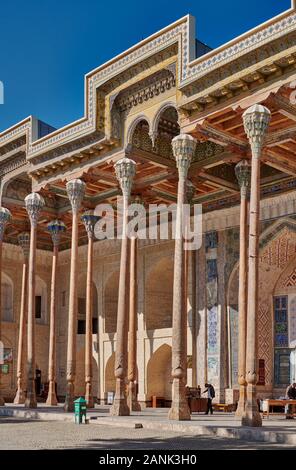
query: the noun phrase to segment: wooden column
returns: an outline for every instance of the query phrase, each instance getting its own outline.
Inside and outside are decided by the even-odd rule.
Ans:
[[[117,178],[120,184],[123,196],[122,238],[121,247],[120,269],[118,302],[117,323],[116,348],[115,357],[115,368],[116,388],[114,402],[110,410],[110,414],[116,416],[130,415],[129,408],[127,404],[126,390],[127,368],[128,342],[128,320],[129,298],[129,242],[127,230],[128,220],[128,207],[132,184],[133,179],[136,171],[136,165],[134,161],[127,158],[123,158],[114,165]]]
[[[85,226],[88,237],[88,248],[87,269],[86,292],[86,321],[85,344],[85,398],[88,408],[94,408],[94,403],[92,387],[92,361],[93,357],[92,350],[92,338],[93,300],[93,249],[95,225],[101,217],[94,215],[91,211],[84,213],[81,218]]]
[[[130,242],[130,280],[129,287],[130,285],[129,300],[129,339],[128,343],[129,347],[128,356],[128,405],[130,411],[140,411],[141,409],[137,396],[137,281],[137,275],[138,237],[132,236]]]
[[[258,257],[259,253],[260,191],[260,158],[265,135],[269,124],[270,116],[269,110],[261,105],[254,105],[246,110],[243,115],[244,127],[250,143],[252,154],[251,177],[250,210],[249,245],[248,265],[249,269],[248,276],[248,298],[247,331],[246,368],[247,394],[247,399],[244,412],[242,418],[242,425],[249,426],[261,426],[262,422],[257,403],[256,396],[257,371],[258,367],[257,348],[257,342],[256,338],[257,330],[258,300],[259,278],[259,262]]]
[[[0,346],[1,352],[0,350],[1,355],[4,354],[4,348],[5,346],[3,341],[2,340],[2,335],[1,324],[2,320],[1,316],[2,312],[1,293],[2,279],[2,250],[3,238],[6,225],[11,219],[11,214],[9,210],[5,208],[1,207],[0,208]],[[2,394],[1,387],[1,380],[2,366],[1,361],[2,363],[2,357],[0,357],[0,406],[4,406],[5,404],[4,398]]]
[[[73,411],[74,407],[74,402],[75,394],[74,385],[76,373],[76,345],[77,323],[77,311],[78,305],[77,292],[78,270],[78,214],[85,191],[85,183],[79,179],[75,179],[68,182],[66,186],[67,192],[72,208],[72,228],[71,251],[70,277],[69,298],[68,329],[67,358],[67,387],[64,408],[65,411]]]
[[[53,243],[52,272],[51,283],[50,319],[49,348],[48,375],[49,387],[46,405],[56,406],[58,402],[56,392],[56,313],[57,291],[56,275],[57,273],[58,259],[60,236],[66,229],[65,224],[59,220],[54,220],[48,224],[48,230],[51,235]]]
[[[184,324],[187,333],[187,303],[188,293],[189,271],[189,266],[191,263],[191,333],[192,351],[191,349],[192,357],[192,387],[197,387],[197,347],[196,343],[197,339],[196,320],[196,272],[195,253],[195,249],[191,250],[185,250],[185,280],[186,292],[184,305],[185,311],[185,315]],[[190,207],[195,193],[195,188],[191,181],[187,179],[186,190],[187,203]],[[188,236],[190,225],[190,212],[189,214],[188,226],[186,238],[187,240]]]
[[[189,167],[196,148],[196,140],[189,135],[181,134],[172,140],[173,151],[179,175],[177,200],[176,231],[174,265],[173,302],[172,354],[172,375],[173,379],[172,394],[172,404],[168,416],[172,420],[190,420],[190,412],[185,393],[187,361],[187,354],[186,333],[184,330],[184,313],[185,284],[184,273],[185,275],[184,234],[184,229],[183,206],[185,199],[186,180]]]
[[[30,233],[25,232],[18,235],[18,242],[23,252],[22,288],[21,293],[21,302],[19,324],[18,352],[17,361],[17,391],[14,400],[14,404],[24,404],[26,396],[25,391],[25,350],[26,328],[28,301],[27,293],[28,287],[28,264],[30,240]]]
[[[248,260],[247,256],[248,248],[247,232],[248,224],[248,197],[250,182],[251,166],[247,160],[243,160],[236,165],[235,170],[236,175],[240,188],[240,246],[239,269],[239,281],[238,304],[239,315],[238,342],[238,382],[240,386],[238,406],[236,412],[236,417],[242,417],[245,408],[246,394],[246,339],[247,317],[247,292],[248,284],[247,280],[248,274]]]
[[[25,407],[30,408],[36,408],[37,406],[35,384],[35,375],[36,371],[35,356],[35,281],[36,259],[37,224],[40,212],[44,205],[44,199],[37,193],[32,192],[25,199],[25,205],[31,222],[30,245],[29,261],[28,284],[28,311],[27,334],[27,393],[25,403]]]

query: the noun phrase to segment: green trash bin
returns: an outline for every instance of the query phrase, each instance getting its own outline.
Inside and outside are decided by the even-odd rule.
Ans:
[[[85,423],[86,425],[86,409],[87,411],[86,400],[82,397],[80,397],[74,401],[75,422],[77,424]]]

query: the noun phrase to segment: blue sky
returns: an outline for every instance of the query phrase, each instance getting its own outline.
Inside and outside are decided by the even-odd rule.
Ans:
[[[291,0],[249,0],[245,3],[237,0],[225,0],[221,2],[217,0],[200,1],[196,0],[146,0],[106,1],[92,0],[16,0],[1,2],[0,19],[0,81],[4,82],[5,102],[0,107],[0,131],[10,126],[31,114],[57,128],[83,116],[83,94],[84,74],[153,33],[188,13],[196,17],[197,38],[214,48],[289,8],[291,4]]]

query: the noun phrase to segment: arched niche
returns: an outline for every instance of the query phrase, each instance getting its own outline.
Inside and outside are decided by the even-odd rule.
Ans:
[[[78,277],[78,316],[77,321],[78,319],[77,330],[78,334],[85,334],[86,320],[86,274],[84,273]],[[98,295],[96,286],[94,282],[92,284],[93,301],[92,308],[92,324],[93,334],[95,334],[99,331],[97,330],[98,326]]]
[[[227,295],[227,314],[228,336],[228,378],[230,388],[238,388],[238,335],[239,317],[238,300],[239,278],[239,268],[238,264],[236,264],[230,276],[229,281]]]
[[[47,286],[46,282],[37,275],[36,274],[35,285],[35,315],[37,323],[43,323],[43,324],[47,322]]]
[[[14,288],[12,279],[6,274],[7,273],[2,272],[1,281],[1,320],[3,321],[10,322],[14,321],[13,304],[13,288]]]
[[[131,143],[132,147],[137,148],[143,150],[147,152],[152,152],[152,143],[150,135],[150,131],[149,122],[144,118],[136,121],[136,125],[132,125],[129,134],[129,143]]]
[[[174,265],[172,257],[165,257],[158,261],[147,274],[145,286],[145,312],[146,330],[152,330],[166,328],[172,328],[173,289],[173,277]]]
[[[117,319],[118,295],[119,283],[119,272],[117,271],[110,275],[106,282],[104,290],[104,329],[105,333],[116,333]]]
[[[77,395],[84,396],[85,394],[85,347],[83,346],[78,349],[76,356],[76,365],[75,388],[75,392]],[[97,395],[96,394],[96,378],[98,374],[98,366],[96,361],[94,357],[92,359],[92,376],[93,392],[93,396]]]
[[[114,371],[115,369],[115,351],[108,359],[105,368],[104,393],[110,392],[115,392],[116,382]]]
[[[168,344],[164,344],[158,348],[151,357],[148,363],[147,368],[147,398],[149,401],[153,395],[165,398],[167,400],[171,400],[172,396],[172,379],[171,375],[172,363],[172,349]]]
[[[173,157],[172,151],[172,147],[171,142],[174,137],[180,134],[180,127],[178,121],[178,114],[176,109],[174,105],[167,104],[158,111],[154,120],[152,127],[151,135],[153,146],[155,153],[168,158]]]

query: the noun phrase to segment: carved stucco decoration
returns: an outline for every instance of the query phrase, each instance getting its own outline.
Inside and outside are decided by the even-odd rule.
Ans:
[[[267,227],[265,231],[261,236],[260,262],[259,265],[259,293],[258,324],[258,358],[265,360],[265,372],[266,386],[271,387],[273,383],[273,300],[275,286],[280,286],[284,287],[285,282],[293,282],[295,272],[291,267],[291,272],[286,272],[289,265],[296,255],[296,224],[287,220],[286,225],[282,225],[277,222]],[[229,265],[225,273],[229,277],[228,292],[228,305],[238,305],[237,294],[233,296],[234,288],[234,283],[237,276],[238,263],[234,264],[234,258],[232,264],[233,270],[230,276],[229,275]],[[236,260],[238,260],[239,253],[236,248]]]
[[[293,9],[272,20],[267,24],[257,28],[227,46],[223,46],[202,58],[194,59],[195,32],[194,19],[189,15],[179,20],[111,61],[86,75],[86,115],[78,121],[34,142],[34,138],[31,118],[18,124],[11,130],[0,134],[0,145],[4,143],[25,130],[28,136],[28,158],[32,157],[71,140],[93,132],[96,126],[96,91],[113,78],[136,65],[145,62],[148,58],[162,53],[171,46],[178,44],[178,82],[181,87],[200,80],[204,77],[207,81],[207,85],[200,81],[199,85],[201,90],[213,83],[223,80],[230,74],[235,74],[247,67],[286,48],[294,47],[295,38],[286,36],[296,30],[296,15]],[[219,69],[219,74],[214,78],[210,78],[209,74]],[[226,64],[230,71],[222,69]],[[285,35],[285,41],[280,40]],[[249,56],[254,53],[254,57]],[[244,60],[240,59],[245,56]]]

